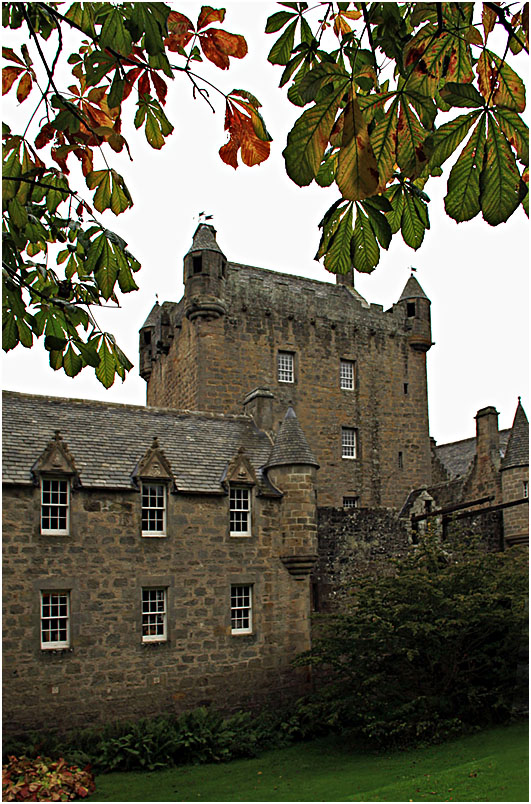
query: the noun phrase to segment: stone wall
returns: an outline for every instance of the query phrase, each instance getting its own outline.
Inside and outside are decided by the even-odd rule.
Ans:
[[[182,319],[182,326],[177,327],[167,355],[159,355],[148,382],[147,404],[179,408],[193,403],[198,409],[220,412],[241,412],[244,398],[257,387],[268,388],[274,393],[273,421],[276,428],[289,405],[293,405],[302,428],[319,463],[318,504],[342,506],[344,496],[357,496],[364,507],[401,507],[410,489],[430,482],[431,468],[427,407],[426,354],[411,347],[413,320],[406,317],[406,302],[401,302],[385,313],[380,305],[368,305],[345,287],[229,264],[225,289],[215,291],[223,296],[227,314]],[[355,428],[358,432],[358,455],[354,461],[341,456],[341,427]],[[277,375],[278,350],[292,353],[294,361],[294,382],[279,382]],[[353,390],[340,389],[340,359],[355,361],[355,381]],[[190,377],[198,384],[195,398],[186,387]]]
[[[522,504],[505,509],[503,514],[505,539],[507,544],[518,543],[529,539],[529,504]],[[502,493],[504,503],[524,498],[526,492],[528,493],[529,470],[527,466],[518,466],[502,471]]]
[[[391,512],[385,510],[318,508],[318,562],[312,574],[312,581],[314,608],[320,611],[332,610],[339,604],[350,583],[357,577],[369,574],[386,574],[390,569],[390,559],[404,557],[410,549],[410,538],[406,525]]]
[[[167,537],[141,537],[140,493],[76,490],[71,495],[71,531],[69,536],[43,536],[39,530],[39,488],[5,486],[4,491],[4,680],[3,713],[6,732],[85,726],[111,718],[122,719],[176,712],[210,702],[222,710],[263,703],[273,694],[277,701],[305,690],[306,671],[294,671],[289,663],[299,651],[309,648],[309,581],[292,577],[280,559],[283,549],[280,520],[288,499],[253,498],[253,536],[229,537],[227,496],[169,494]],[[71,647],[64,650],[42,650],[40,644],[40,590],[71,591]],[[141,591],[144,586],[167,589],[167,641],[147,643],[141,640]],[[232,635],[230,624],[230,584],[250,584],[253,588],[253,633]]]

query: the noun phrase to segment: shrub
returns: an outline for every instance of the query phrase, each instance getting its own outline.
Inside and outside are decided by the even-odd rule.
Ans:
[[[341,614],[322,617],[319,632],[311,651],[300,658],[300,662],[323,668],[335,682],[315,697],[323,704],[326,720],[350,729],[377,744],[400,744],[440,739],[461,729],[503,722],[509,716],[514,695],[517,660],[526,622],[527,569],[523,553],[513,548],[504,553],[487,553],[474,545],[460,546],[450,554],[429,536],[409,557],[397,562],[394,574],[381,578],[368,577],[358,580],[352,590],[350,603]]]
[[[39,756],[33,759],[23,756],[18,757],[10,756],[7,764],[3,765],[2,796],[2,801],[66,801],[84,798],[94,791],[95,787],[93,775],[88,768],[81,770],[77,766],[68,765],[63,758],[53,761],[48,758]]]

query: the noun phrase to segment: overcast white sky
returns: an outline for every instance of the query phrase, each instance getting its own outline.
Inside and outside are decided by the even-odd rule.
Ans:
[[[225,30],[246,35],[250,54],[240,62],[233,59],[230,71],[221,71],[208,64],[198,64],[196,70],[225,90],[245,87],[261,100],[266,124],[274,139],[270,159],[259,167],[234,169],[221,162],[217,150],[225,143],[223,103],[212,94],[216,115],[200,100],[194,101],[185,78],[173,81],[165,111],[176,129],[160,153],[149,148],[142,132],[124,128],[134,160],[110,152],[111,165],[123,174],[134,199],[134,209],[116,218],[109,212],[100,217],[107,227],[122,235],[143,266],[136,278],[141,290],[123,297],[121,310],[95,310],[100,327],[112,332],[135,366],[123,383],[118,379],[107,392],[88,367],[74,379],[48,368],[45,350],[19,346],[3,359],[3,388],[27,392],[137,404],[145,404],[145,384],[138,374],[138,331],[155,301],[178,300],[183,293],[182,260],[191,243],[200,210],[213,215],[219,244],[229,260],[326,281],[336,281],[314,258],[319,239],[317,224],[338,193],[332,188],[299,188],[286,177],[282,155],[288,130],[302,111],[292,106],[278,86],[282,69],[265,62],[276,35],[264,35],[265,19],[280,7],[271,2],[226,3]],[[356,287],[368,301],[389,307],[398,299],[414,265],[416,275],[432,304],[433,347],[428,354],[429,403],[431,432],[439,444],[468,437],[475,434],[474,415],[480,407],[495,405],[500,414],[500,427],[510,427],[519,395],[528,413],[529,336],[528,331],[529,288],[528,275],[529,256],[528,221],[521,208],[506,224],[493,228],[480,219],[458,225],[444,214],[443,201],[446,178],[429,183],[431,229],[418,252],[411,251],[398,235],[371,276],[356,275]],[[201,3],[172,4],[195,21]],[[31,97],[18,110],[24,125],[33,107]],[[6,118],[15,104],[10,100],[3,109]],[[134,99],[131,95],[129,117],[134,117]]]

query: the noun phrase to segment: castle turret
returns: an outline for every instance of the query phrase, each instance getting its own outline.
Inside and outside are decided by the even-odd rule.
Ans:
[[[224,302],[224,289],[226,277],[227,261],[216,240],[216,230],[212,225],[201,223],[196,229],[191,247],[184,259],[184,268],[185,300],[184,311],[187,318],[193,320],[198,317],[209,318],[217,318],[226,312],[226,306]]]
[[[152,363],[155,357],[155,335],[156,329],[160,315],[160,307],[157,301],[140,330],[139,337],[139,375],[147,382],[151,376],[152,370]]]
[[[427,352],[433,344],[431,334],[431,328],[430,301],[417,280],[412,274],[408,280],[401,295],[397,305],[403,308],[406,318],[406,326],[410,331],[409,342],[412,349],[423,352]]]
[[[503,512],[505,545],[509,546],[515,544],[528,543],[529,537],[529,507],[528,503],[529,465],[529,423],[519,397],[517,407],[508,443],[501,465],[502,487],[502,497],[503,503],[516,503],[507,507]]]
[[[289,407],[279,429],[266,467],[268,475],[274,485],[283,492],[281,521],[282,533],[281,559],[288,572],[299,580],[307,578],[317,558],[316,483],[316,471],[319,466],[310,448],[292,407]]]

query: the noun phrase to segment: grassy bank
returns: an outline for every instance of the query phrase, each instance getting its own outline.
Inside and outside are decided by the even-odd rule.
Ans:
[[[395,753],[366,754],[354,749],[343,740],[328,738],[265,753],[259,758],[218,765],[188,766],[154,772],[117,773],[98,776],[92,801],[454,801],[528,801],[528,723],[518,723],[459,738],[441,745]]]

